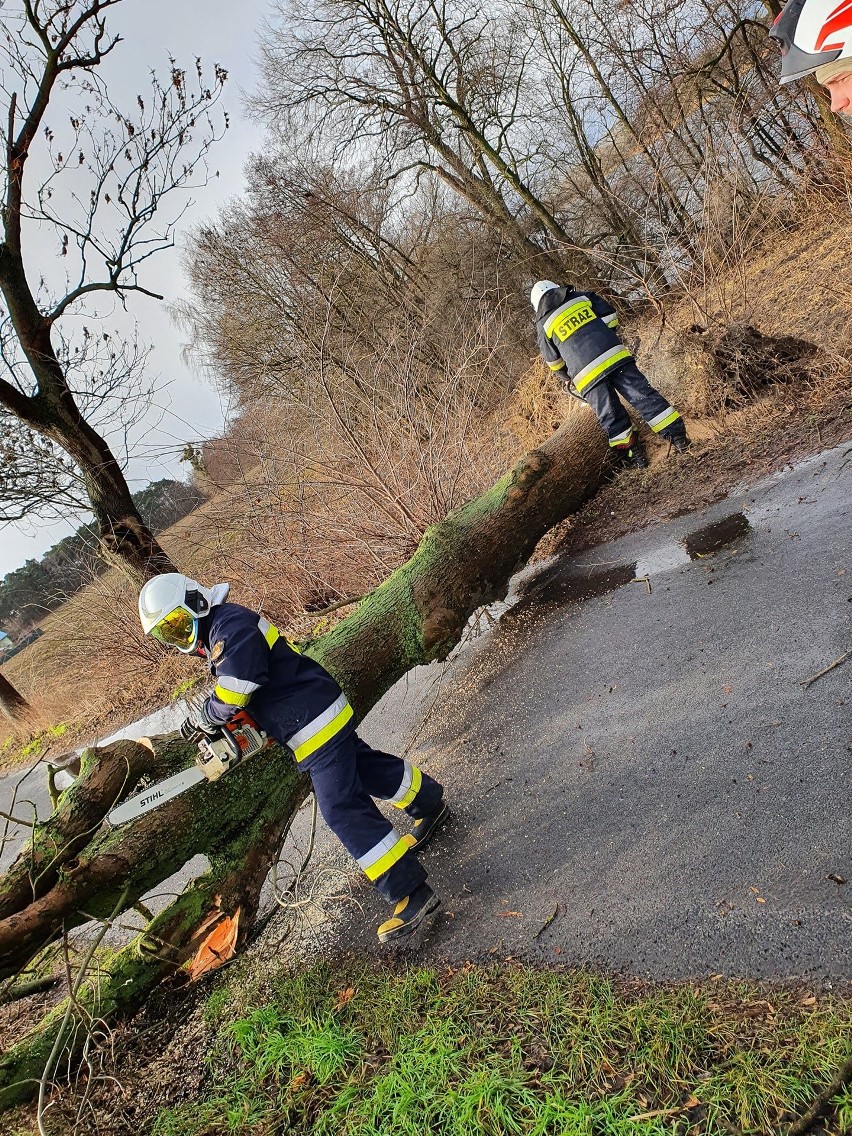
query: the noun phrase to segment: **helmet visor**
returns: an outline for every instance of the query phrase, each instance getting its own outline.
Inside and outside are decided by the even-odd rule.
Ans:
[[[160,620],[151,630],[151,635],[162,643],[171,646],[186,648],[192,645],[196,635],[196,620],[187,609],[176,608]]]

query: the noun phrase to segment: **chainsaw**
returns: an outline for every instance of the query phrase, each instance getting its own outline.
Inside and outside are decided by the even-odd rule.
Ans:
[[[111,825],[118,826],[166,803],[195,785],[205,781],[215,781],[235,766],[254,756],[268,746],[272,740],[245,711],[238,711],[213,736],[198,729],[181,731],[186,740],[198,742],[195,765],[157,783],[114,808],[106,817]]]

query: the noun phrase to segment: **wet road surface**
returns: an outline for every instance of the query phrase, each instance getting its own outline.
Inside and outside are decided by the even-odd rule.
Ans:
[[[770,977],[801,975],[828,981],[852,977],[852,670],[852,660],[806,687],[801,683],[852,648],[852,530],[850,523],[852,447],[847,443],[703,511],[551,564],[521,586],[522,596],[501,618],[498,627],[462,653],[439,684],[427,729],[410,755],[446,784],[455,819],[424,856],[445,907],[418,952],[434,959],[519,955],[562,964],[589,963],[662,979],[716,973]],[[399,741],[404,729],[387,730],[396,700],[410,715],[411,683],[370,715],[364,733],[377,742]],[[360,946],[375,951],[371,931],[352,921]]]

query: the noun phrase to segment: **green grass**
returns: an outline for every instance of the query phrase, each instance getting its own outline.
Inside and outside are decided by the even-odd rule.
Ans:
[[[180,699],[190,691],[205,681],[206,681],[207,675],[198,675],[200,676],[191,677],[181,682],[169,692],[169,698],[170,702],[174,702]]]
[[[852,1005],[840,999],[803,1000],[801,991],[724,983],[654,987],[615,982],[590,973],[559,973],[528,968],[393,969],[363,965],[345,975],[323,964],[277,978],[261,998],[225,985],[210,994],[203,1016],[218,1032],[207,1057],[206,1096],[199,1102],[160,1112],[152,1136],[269,1136],[281,1132],[336,1136],[682,1136],[783,1131],[790,1119],[805,1110],[851,1050]],[[852,1092],[835,1101],[834,1132],[852,1132]]]
[[[60,722],[32,735],[25,742],[19,742],[12,736],[5,739],[0,745],[0,758],[4,759],[10,765],[20,764],[40,755],[46,750],[51,739],[55,739],[63,737],[71,727],[69,723]]]

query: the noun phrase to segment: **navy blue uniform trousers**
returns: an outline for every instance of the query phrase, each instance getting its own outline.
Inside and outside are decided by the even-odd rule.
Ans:
[[[605,378],[585,390],[582,395],[593,409],[613,448],[632,445],[632,425],[629,415],[619,398],[619,394],[634,407],[655,433],[668,438],[683,436],[686,430],[681,416],[651,384],[632,360],[606,374]]]
[[[408,895],[426,879],[427,875],[416,856],[411,853],[408,838],[400,836],[376,806],[373,798],[389,801],[415,819],[428,815],[436,810],[443,796],[443,787],[416,767],[398,757],[372,748],[358,736],[353,725],[349,725],[298,765],[310,775],[319,810],[325,821],[385,898],[394,903]]]

